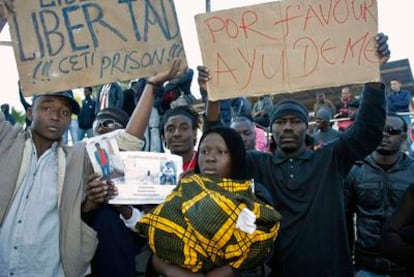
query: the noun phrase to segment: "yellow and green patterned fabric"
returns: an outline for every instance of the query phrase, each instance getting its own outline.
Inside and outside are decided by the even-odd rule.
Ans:
[[[274,208],[257,199],[253,193],[251,181],[237,181],[229,179],[221,179],[194,174],[181,179],[180,183],[168,197],[165,202],[157,206],[152,212],[145,215],[136,225],[137,231],[147,236],[150,248],[162,259],[168,262],[196,272],[206,272],[218,267],[226,265],[239,269],[250,269],[261,265],[271,249],[279,229],[281,216]],[[249,208],[256,216],[256,231],[251,235],[235,228],[238,216],[243,208]]]

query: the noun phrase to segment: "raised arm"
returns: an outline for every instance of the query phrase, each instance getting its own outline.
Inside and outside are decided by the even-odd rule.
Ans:
[[[212,126],[221,125],[220,116],[220,101],[212,101],[208,99],[207,104],[206,102],[205,116],[204,120],[205,120],[203,129],[205,130]],[[200,87],[200,91],[204,91],[207,95],[207,82],[211,80],[211,76],[207,67],[203,66],[199,66],[197,67],[198,73],[198,83]]]
[[[148,78],[142,95],[130,119],[126,128],[126,132],[134,136],[139,138],[143,138],[148,123],[152,108],[155,94],[156,88],[160,88],[165,82],[171,79],[175,78],[179,76],[185,72],[186,68],[182,68],[181,63],[183,62],[180,60],[174,60],[171,67],[168,71],[162,72]]]
[[[20,101],[23,106],[25,110],[26,111],[28,111],[26,110],[32,106],[26,101],[26,100],[23,93],[20,83],[20,81],[18,81],[19,95],[19,97]]]
[[[352,127],[347,130],[337,142],[336,145],[339,149],[339,156],[346,157],[347,166],[352,166],[353,161],[361,159],[370,153],[375,150],[375,149],[382,139],[382,133],[385,123],[386,112],[385,91],[385,86],[380,82],[371,82],[366,84],[365,84],[361,95],[360,106],[356,119]],[[388,37],[381,33],[376,36],[377,44],[377,53],[379,60],[379,65],[384,64],[389,58],[390,53],[387,42]]]
[[[159,73],[149,78],[145,87],[142,95],[129,121],[125,130],[127,133],[135,137],[142,139],[151,113],[153,98],[154,100],[155,87],[160,86],[165,82],[172,78],[179,76],[185,69],[181,69],[181,60],[175,60],[169,70],[165,72]],[[96,173],[90,175],[87,181],[86,198],[82,206],[82,212],[86,213],[95,210],[100,204],[105,203],[110,199],[117,195],[117,190],[113,183],[113,182],[102,179],[100,175]],[[129,219],[132,214],[132,210],[128,207],[122,207],[118,210],[123,214],[124,218]],[[128,150],[128,148],[124,148],[119,145],[121,149]]]
[[[14,3],[13,5],[14,0],[0,0],[0,34],[7,21],[7,17],[9,13],[14,12]]]

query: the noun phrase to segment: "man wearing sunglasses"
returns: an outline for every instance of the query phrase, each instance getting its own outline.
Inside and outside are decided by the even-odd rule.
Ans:
[[[394,113],[389,113],[386,118],[382,141],[373,153],[354,165],[345,181],[345,205],[350,249],[353,249],[356,275],[361,277],[379,274],[374,276],[408,276],[405,269],[380,255],[379,244],[384,223],[396,207],[402,198],[403,193],[414,180],[414,161],[400,150],[407,137],[407,126],[405,120],[400,116]],[[357,239],[354,238],[354,227],[357,232]],[[356,224],[353,223],[356,214]]]
[[[109,107],[99,111],[93,123],[93,131],[95,136],[104,134],[118,129],[122,129],[126,128],[127,124],[128,124],[129,118],[128,114],[124,111],[120,109],[113,107]]]

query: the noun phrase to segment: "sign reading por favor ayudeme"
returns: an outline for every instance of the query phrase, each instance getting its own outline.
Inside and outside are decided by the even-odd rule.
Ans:
[[[115,81],[134,79],[138,77],[149,76],[157,72],[168,69],[173,59],[179,58],[185,60],[185,54],[179,28],[177,16],[173,0],[107,0],[103,1],[89,0],[15,0],[15,12],[8,18],[18,69],[23,90],[26,96],[69,89],[108,83]]]
[[[377,33],[377,4],[375,0],[287,0],[196,15],[197,31],[204,64],[209,68],[212,78],[208,85],[209,98],[213,100],[233,97],[283,93],[371,81],[378,81],[380,77],[379,64],[375,49],[375,37]]]

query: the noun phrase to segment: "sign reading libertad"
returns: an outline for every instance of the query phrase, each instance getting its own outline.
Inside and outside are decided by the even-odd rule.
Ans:
[[[150,75],[158,71],[167,69],[174,58],[185,58],[184,50],[173,0],[107,0],[103,1],[89,0],[15,0],[16,12],[8,18],[10,27],[18,69],[22,86],[26,96],[36,93],[43,93],[107,83],[118,80],[127,80]]]
[[[375,36],[377,32],[377,4],[375,0],[288,0],[221,11],[195,16],[200,44],[204,64],[209,67],[212,79],[209,83],[209,97],[214,100],[246,95],[257,95],[282,93],[310,89],[379,80],[379,62],[375,52]]]

